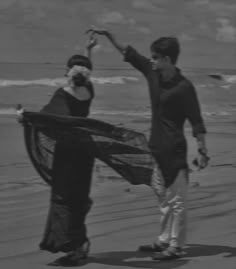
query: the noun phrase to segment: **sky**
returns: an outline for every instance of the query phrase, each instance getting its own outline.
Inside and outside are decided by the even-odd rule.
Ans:
[[[236,0],[0,0],[0,32],[1,36],[0,47],[0,62],[63,62],[71,55],[77,53],[83,53],[86,40],[85,30],[92,25],[108,29],[114,32],[119,40],[127,44],[131,44],[142,53],[148,56],[150,43],[161,36],[176,36],[181,42],[181,55],[179,59],[179,66],[195,68],[236,68]],[[99,64],[119,65],[123,62],[118,54],[103,37],[99,37],[99,43],[94,52],[94,61]]]

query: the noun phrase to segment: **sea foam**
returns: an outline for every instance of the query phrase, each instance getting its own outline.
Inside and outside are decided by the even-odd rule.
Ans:
[[[29,86],[33,85],[46,86],[54,87],[59,86],[64,86],[66,83],[66,78],[41,78],[43,79],[29,80],[12,80],[0,79],[0,87],[19,86]],[[135,82],[139,80],[139,79],[135,77],[123,76],[113,76],[111,77],[93,77],[92,76],[91,81],[96,84],[124,84],[127,82]]]
[[[215,79],[222,81],[226,83],[232,84],[236,83],[236,76],[235,74],[229,75],[217,73],[212,73],[214,74],[209,74],[209,76]]]

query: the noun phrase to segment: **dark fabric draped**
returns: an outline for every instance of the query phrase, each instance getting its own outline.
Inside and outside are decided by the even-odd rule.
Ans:
[[[117,127],[113,125],[97,120],[82,117],[60,116],[38,112],[23,112],[23,123],[26,147],[30,158],[36,170],[49,185],[52,185],[52,168],[54,156],[55,145],[60,144],[60,148],[64,146],[68,149],[73,149],[80,148],[82,144],[85,149],[96,158],[104,162],[132,184],[148,184],[149,186],[154,164],[154,159],[149,149],[147,141],[144,135],[138,132],[124,128]]]

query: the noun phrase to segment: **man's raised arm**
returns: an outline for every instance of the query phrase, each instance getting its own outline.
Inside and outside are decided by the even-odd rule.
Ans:
[[[144,75],[147,74],[148,70],[151,65],[151,63],[149,59],[144,56],[140,54],[132,47],[122,43],[118,41],[114,34],[113,34],[109,31],[105,29],[100,29],[92,27],[92,28],[85,32],[87,33],[96,34],[105,36],[120,53],[124,56],[124,60],[129,63],[135,68],[144,74]]]

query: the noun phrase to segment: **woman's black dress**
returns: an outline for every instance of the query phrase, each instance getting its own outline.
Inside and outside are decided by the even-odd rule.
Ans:
[[[60,251],[67,252],[75,249],[84,243],[87,239],[85,220],[87,214],[91,206],[92,202],[89,196],[94,160],[93,154],[87,151],[82,144],[75,149],[71,146],[66,145],[62,143],[57,143],[55,151],[53,166],[53,176],[51,193],[50,208],[43,240],[40,244],[40,249],[52,252],[56,252]],[[42,112],[53,114],[83,117],[88,117],[90,105],[94,95],[92,84],[88,84],[88,89],[91,94],[91,99],[83,101],[79,100],[68,93],[61,88],[56,91],[49,103],[42,110]]]

